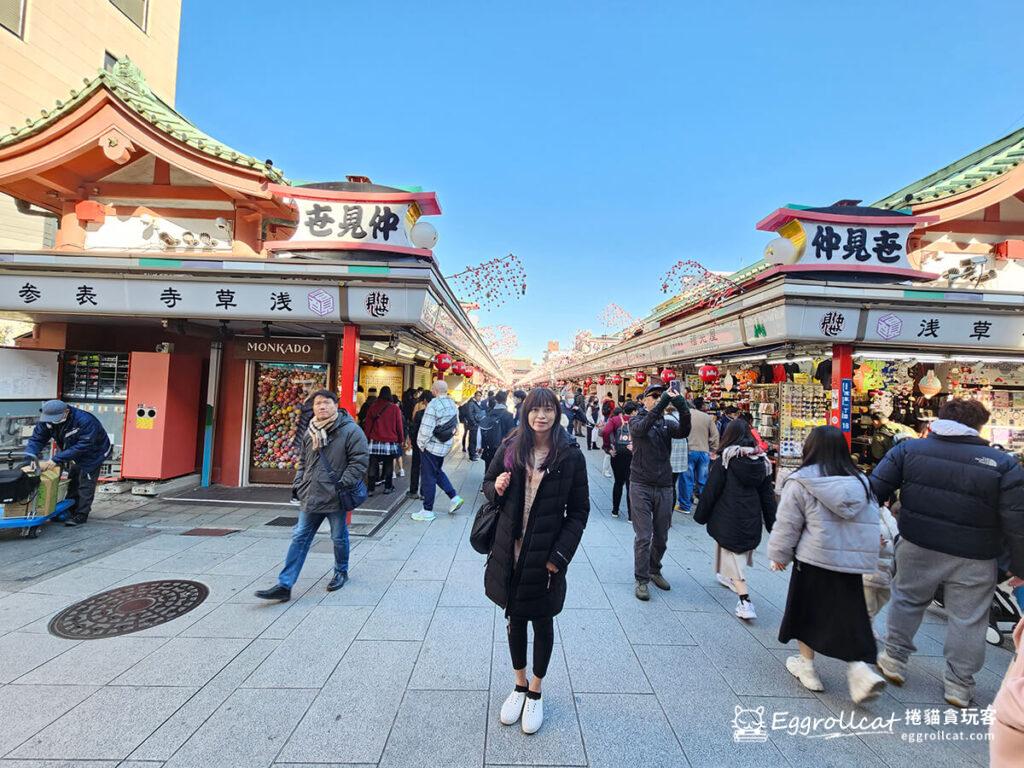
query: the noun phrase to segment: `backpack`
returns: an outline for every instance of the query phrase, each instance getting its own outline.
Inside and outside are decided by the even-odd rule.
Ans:
[[[631,450],[632,444],[631,435],[629,429],[629,425],[627,421],[623,420],[622,424],[615,430],[615,445],[616,451]]]
[[[606,400],[601,407],[601,412],[605,419],[608,419],[611,415],[613,409],[611,402]]]

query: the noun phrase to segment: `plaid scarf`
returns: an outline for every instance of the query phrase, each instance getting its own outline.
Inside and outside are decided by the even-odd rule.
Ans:
[[[308,433],[311,439],[313,449],[318,450],[329,443],[328,430],[338,419],[338,412],[335,411],[329,418],[321,422],[315,418],[311,419],[308,429]]]

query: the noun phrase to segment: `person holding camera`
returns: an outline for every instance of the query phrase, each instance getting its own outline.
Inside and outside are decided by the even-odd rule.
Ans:
[[[673,505],[673,477],[671,463],[672,439],[688,438],[691,428],[690,412],[677,380],[673,380],[667,391],[661,382],[652,384],[644,391],[643,408],[629,422],[633,456],[630,471],[629,500],[632,507],[632,520],[635,536],[634,552],[635,594],[638,599],[645,601],[650,599],[648,583],[652,580],[659,589],[670,590],[670,585],[661,573],[662,559],[666,550]],[[671,402],[678,412],[678,423],[664,419],[664,411]]]
[[[277,586],[254,593],[260,599],[286,601],[290,600],[292,588],[298,578],[316,533],[325,519],[329,522],[334,546],[335,566],[334,575],[326,590],[334,591],[344,586],[348,579],[349,547],[347,515],[352,509],[345,509],[339,496],[339,488],[355,488],[362,482],[369,465],[369,449],[365,435],[347,411],[339,410],[337,395],[327,390],[318,390],[313,395],[313,414],[303,439],[297,491],[301,505],[299,518],[294,528],[284,567],[280,573]]]

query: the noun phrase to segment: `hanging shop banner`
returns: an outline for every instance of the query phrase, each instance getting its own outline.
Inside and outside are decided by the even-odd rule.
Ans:
[[[350,287],[342,289],[342,319],[359,324],[395,324],[406,325],[415,324],[422,318],[423,306],[427,293],[425,289],[394,288],[383,284],[369,287]]]
[[[812,340],[833,343],[856,340],[860,315],[860,308],[817,306],[792,306],[786,308],[787,337],[796,340]]]
[[[676,360],[713,355],[743,347],[743,338],[739,319],[701,326],[685,332],[679,337],[667,342],[665,360]]]
[[[249,359],[270,362],[319,363],[324,362],[324,343],[322,339],[316,339],[297,337],[254,337],[238,336],[233,339],[233,354],[236,359]]]
[[[352,203],[295,198],[295,203],[298,209],[298,225],[289,241],[336,243],[349,243],[357,245],[394,246],[401,248],[415,248],[409,234],[419,215],[413,205],[398,203],[384,204]]]
[[[938,311],[908,311],[879,309],[869,311],[864,339],[868,342],[887,343],[908,343],[912,346],[929,346],[958,347],[965,351],[992,348],[1019,350],[1024,348],[1024,314],[997,314],[985,311],[958,313]]]
[[[0,310],[33,313],[45,312],[79,314],[234,319],[340,321],[337,284],[316,285],[295,283],[245,283],[233,280],[214,282],[94,278],[90,276],[49,276],[0,274]]]

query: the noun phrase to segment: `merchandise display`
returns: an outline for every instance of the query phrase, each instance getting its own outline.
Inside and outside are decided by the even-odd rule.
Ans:
[[[801,384],[785,382],[779,385],[780,397],[779,439],[780,447],[779,456],[784,459],[799,459],[802,455],[803,443],[812,428],[826,424],[830,403],[830,393],[815,384]]]
[[[327,380],[327,365],[276,363],[258,363],[256,375],[256,395],[252,429],[251,468],[262,469],[293,470],[297,468],[299,456],[295,443],[296,431],[301,405],[308,393],[325,387]]]
[[[760,384],[751,386],[750,397],[750,412],[753,417],[753,425],[764,440],[777,448],[779,440],[779,385],[769,384]]]
[[[129,367],[129,356],[125,354],[111,354],[84,352],[67,352],[63,362],[63,396],[67,401],[124,400],[127,394]]]

